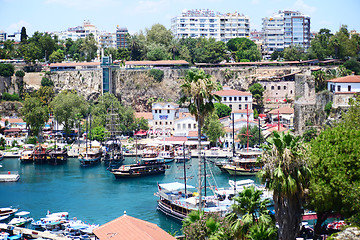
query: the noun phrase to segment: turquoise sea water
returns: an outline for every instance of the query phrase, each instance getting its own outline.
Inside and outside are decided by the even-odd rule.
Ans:
[[[66,164],[55,166],[49,165],[23,164],[17,159],[6,158],[0,162],[3,166],[0,171],[18,171],[21,177],[18,183],[0,183],[0,207],[14,206],[26,211],[30,211],[33,218],[38,219],[45,216],[47,211],[53,212],[68,211],[71,218],[75,217],[89,223],[103,224],[123,215],[125,210],[129,216],[131,216],[154,223],[166,231],[179,232],[181,223],[171,219],[156,210],[157,198],[154,194],[157,190],[157,183],[165,183],[182,180],[177,178],[183,177],[183,164],[170,163],[170,168],[165,175],[150,176],[130,179],[116,179],[107,169],[105,163],[90,167],[82,167],[76,158],[70,158]],[[212,164],[208,164],[207,170],[208,180],[212,184],[218,187],[228,187],[228,180],[234,178],[222,172]],[[197,186],[198,159],[193,159],[186,165],[191,165],[187,171],[187,176],[195,176],[187,183]],[[134,162],[133,158],[125,159],[125,165]]]

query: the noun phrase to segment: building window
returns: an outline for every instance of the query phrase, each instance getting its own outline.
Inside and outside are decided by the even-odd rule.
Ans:
[[[157,110],[155,110],[155,113],[157,113]]]
[[[245,104],[245,109],[248,109],[248,104]]]
[[[229,107],[232,109],[232,105],[230,103]]]
[[[170,113],[170,110],[167,110],[167,113]]]
[[[294,91],[290,90],[290,94],[294,93],[292,92]]]
[[[193,123],[193,128],[196,129],[197,128],[195,123],[194,125]]]
[[[266,90],[266,86],[264,86],[264,90]]]
[[[191,129],[191,124],[188,124],[188,129]]]
[[[240,111],[242,109],[242,105],[240,103],[238,108],[239,108]]]
[[[181,129],[181,125],[179,124],[177,124],[177,128],[180,129]]]
[[[283,89],[286,90],[286,86],[283,86]]]
[[[239,101],[243,100],[241,99],[243,98],[239,97]]]
[[[159,110],[159,114],[160,113],[163,111]]]
[[[282,89],[280,88],[282,87],[278,86],[278,90]]]
[[[271,90],[274,90],[274,86],[271,86]]]
[[[226,97],[223,97],[223,100],[226,101]]]
[[[351,89],[351,85],[348,85],[348,90],[350,93]]]
[[[165,125],[168,125],[168,122],[166,120]]]
[[[341,90],[341,86],[337,86],[337,91],[340,92]]]
[[[160,120],[159,125],[162,125],[162,122]]]
[[[237,97],[234,97],[234,101],[237,101]]]
[[[186,124],[183,124],[183,129],[186,129]]]
[[[229,97],[229,101],[232,101],[232,97]]]
[[[155,125],[157,125],[157,122],[155,120]]]
[[[172,125],[172,122],[170,120],[169,124]]]

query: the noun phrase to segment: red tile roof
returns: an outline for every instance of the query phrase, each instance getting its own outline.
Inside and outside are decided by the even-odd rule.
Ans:
[[[72,62],[70,63],[52,63],[51,62],[50,67],[65,67],[82,66],[100,66],[101,63],[99,62]]]
[[[93,230],[93,233],[101,240],[175,240],[176,238],[167,233],[155,224],[138,219],[127,215],[124,215],[99,227]]]
[[[197,137],[198,135],[198,131],[189,131],[188,133],[188,137]]]
[[[189,65],[189,63],[187,61],[183,60],[162,60],[158,61],[127,61],[126,60],[125,65]]]
[[[20,118],[2,118],[1,121],[5,122],[6,120],[10,123],[24,123],[24,121]]]
[[[360,83],[360,75],[351,75],[343,77],[342,77],[329,80],[327,80],[328,82],[345,83]]]
[[[165,138],[165,141],[174,141],[185,142],[187,141],[187,137],[178,136],[175,136],[171,137]]]
[[[242,109],[240,110],[233,110],[232,113],[247,113],[247,109]],[[249,114],[253,113],[253,111],[254,110],[250,109],[248,110]]]
[[[143,118],[148,120],[152,120],[153,118],[152,112],[135,112],[134,116],[136,117],[134,118],[139,118],[143,117]]]
[[[269,113],[270,114],[278,114],[279,111],[279,114],[292,114],[294,113],[294,109],[290,107],[286,107],[288,106],[284,107],[283,107],[271,110]]]
[[[224,90],[216,91],[215,94],[221,96],[252,96],[252,94],[248,92],[245,92],[231,89],[229,90]]]

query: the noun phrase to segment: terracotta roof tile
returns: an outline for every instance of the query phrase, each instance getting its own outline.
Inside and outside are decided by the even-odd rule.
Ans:
[[[127,61],[126,60],[125,65],[189,65],[189,63],[187,61],[183,60],[162,60],[158,61]]]
[[[247,113],[247,109],[242,109],[240,110],[233,110],[232,113]],[[254,110],[250,109],[248,110],[249,114],[253,113],[253,111]]]
[[[294,113],[294,109],[290,107],[286,107],[288,106],[284,107],[283,107],[271,110],[269,113],[270,114],[278,114],[279,111],[279,114],[292,114]]]
[[[148,222],[132,217],[125,215],[122,216],[99,227],[93,230],[94,234],[101,240],[163,240],[175,240],[176,238],[167,233],[155,224]]]
[[[249,92],[245,92],[231,89],[229,90],[224,90],[216,91],[215,94],[221,96],[251,96],[253,95]]]
[[[135,112],[134,116],[136,117],[134,118],[139,118],[143,117],[143,118],[148,120],[152,120],[153,118],[152,112]]]
[[[351,75],[343,77],[342,77],[329,80],[326,81],[330,82],[345,83],[360,83],[360,75]]]
[[[82,66],[100,66],[101,63],[99,62],[72,62],[70,63],[52,63],[51,62],[50,67],[65,67]]]

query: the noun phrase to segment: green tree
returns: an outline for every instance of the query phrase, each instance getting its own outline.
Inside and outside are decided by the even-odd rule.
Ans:
[[[248,131],[250,136],[249,137],[249,146],[252,147],[260,143],[262,143],[264,142],[264,138],[261,132],[260,133],[260,142],[259,139],[259,128],[256,126],[249,126]],[[247,136],[245,136],[247,131],[247,127],[245,125],[240,131],[238,135],[237,134],[237,139],[239,140],[241,145],[246,146],[247,144]]]
[[[8,64],[0,63],[0,76],[6,77],[10,77],[13,76],[14,72],[14,66],[12,64]]]
[[[271,60],[278,60],[283,57],[283,51],[281,51],[275,50],[271,55]]]
[[[153,77],[156,82],[161,82],[163,79],[164,75],[164,71],[163,71],[159,69],[151,69],[148,74],[152,77]]]
[[[180,99],[180,103],[186,104],[190,112],[195,118],[198,123],[198,148],[200,152],[201,146],[201,128],[203,127],[204,121],[208,114],[213,111],[214,107],[213,102],[214,101],[220,102],[220,97],[213,93],[216,91],[221,90],[221,85],[213,80],[213,79],[210,75],[205,73],[202,69],[198,70],[189,70],[186,75],[183,83],[181,86],[183,96]],[[202,207],[202,197],[201,178],[202,174],[201,167],[201,158],[200,160],[199,168],[198,175],[199,173],[198,179],[199,207],[200,211]]]
[[[42,56],[42,51],[40,47],[35,43],[33,42],[29,42],[31,43],[26,44],[24,48],[24,58],[25,62],[30,63],[35,63],[37,59],[38,60],[41,59],[43,55]]]
[[[304,49],[302,47],[298,46],[291,45],[290,47],[286,47],[283,52],[283,56],[286,61],[298,61],[304,58]]]
[[[358,161],[360,154],[360,96],[356,96],[356,100],[351,102],[350,108],[346,114],[344,114],[343,119],[338,125],[332,128],[328,128],[319,135],[316,139],[311,142],[311,153],[310,164],[312,171],[312,177],[310,181],[309,192],[309,201],[308,208],[317,212],[317,221],[315,227],[315,235],[319,234],[323,223],[327,218],[330,213],[335,212],[341,213],[345,217],[357,216],[359,219],[360,213],[360,162]]]
[[[324,71],[318,70],[320,71],[314,71],[311,73],[314,77],[315,83],[315,91],[318,92],[325,90],[327,87],[327,83],[326,81],[328,77],[327,75]]]
[[[80,50],[85,56],[86,61],[90,62],[92,60],[96,57],[97,49],[98,51],[97,43],[95,39],[93,34],[89,34],[84,40],[81,45]]]
[[[75,93],[68,91],[63,91],[56,96],[50,104],[54,115],[59,124],[63,124],[64,128],[66,134],[69,134],[72,128],[75,127],[76,121],[76,117],[79,112],[82,116],[86,116],[89,107],[83,96],[78,95]]]
[[[229,50],[233,52],[233,54],[235,57],[236,61],[240,61],[244,59],[248,60],[252,62],[261,60],[261,54],[257,47],[257,45],[252,41],[246,38],[234,38],[230,40],[226,43],[226,44]]]
[[[117,58],[115,59],[122,60],[129,60],[130,58],[130,52],[128,48],[120,48],[116,51],[118,51],[117,56]]]
[[[43,87],[47,86],[48,87],[52,87],[54,84],[52,80],[46,77],[43,77],[41,81],[41,86]]]
[[[147,56],[147,59],[152,61],[161,60],[165,60],[167,59],[167,55],[166,50],[163,46],[159,45],[154,45],[153,43],[149,49],[146,56]]]
[[[0,145],[3,150],[5,149],[6,144],[6,140],[2,137],[0,139]]]
[[[225,130],[223,129],[223,125],[220,123],[218,115],[217,115],[215,109],[213,112],[208,115],[205,119],[204,124],[202,130],[212,144],[215,144],[218,140],[219,138],[224,136],[225,134]]]
[[[58,50],[52,52],[52,53],[49,57],[49,61],[53,63],[60,62],[64,61],[64,56],[65,58],[63,50],[58,49]]]
[[[291,240],[295,239],[299,230],[302,217],[302,206],[304,202],[304,197],[305,189],[307,189],[311,172],[307,164],[307,157],[305,148],[298,137],[295,137],[288,132],[287,134],[275,132],[267,141],[268,145],[262,145],[265,149],[261,159],[264,164],[263,168],[259,173],[259,177],[268,189],[273,190],[273,196],[276,222],[278,223],[279,229],[278,233],[279,239],[287,240]]]
[[[42,35],[39,40],[38,45],[41,49],[41,52],[44,54],[46,62],[48,59],[49,61],[49,57],[56,48],[55,41],[48,33],[46,33]]]
[[[146,39],[148,43],[151,43],[160,44],[166,47],[169,46],[173,38],[173,34],[172,34],[171,30],[166,29],[166,27],[160,24],[154,24],[150,29],[146,29]]]
[[[25,76],[25,72],[23,70],[19,70],[15,72],[15,76],[20,77],[24,77]]]
[[[251,85],[248,90],[250,91],[253,97],[256,101],[258,108],[258,109],[263,106],[263,92],[265,91],[263,86],[259,83],[255,83]]]
[[[25,99],[24,104],[20,111],[22,118],[27,124],[29,126],[31,135],[34,136],[38,136],[38,135],[40,131],[47,121],[48,121],[49,117],[48,107],[45,105],[43,105],[39,98],[34,97],[30,97]]]
[[[228,106],[226,104],[220,103],[214,103],[214,108],[215,106],[216,113],[219,118],[224,118],[222,117],[230,116],[230,115],[232,111],[232,109]]]
[[[353,38],[351,37],[346,25],[342,25],[339,30],[339,31],[334,34],[330,39],[330,46],[333,48],[334,52],[336,58],[342,59],[344,60],[350,57],[354,57],[358,54],[359,48],[359,43],[356,38],[357,37]]]
[[[344,66],[348,69],[352,71],[357,75],[360,75],[360,62],[355,59],[357,58],[352,58],[348,60],[344,63]]]
[[[26,28],[24,27],[22,27],[21,32],[21,34],[20,39],[21,43],[26,43],[27,42],[27,38],[28,36],[26,32]]]
[[[41,86],[37,91],[33,93],[33,96],[39,98],[43,104],[49,106],[50,108],[50,110],[52,110],[50,104],[50,103],[53,99],[55,97],[55,93],[54,92],[53,87],[49,86]]]
[[[95,140],[100,142],[104,142],[106,133],[106,131],[105,127],[101,126],[96,126],[91,129],[91,140]]]
[[[315,36],[315,38],[311,40],[311,45],[308,51],[312,53],[316,56],[317,59],[322,60],[333,55],[335,53],[334,52],[330,45],[330,39],[332,35],[330,30],[328,29],[322,28],[324,29],[320,29],[319,33]]]

